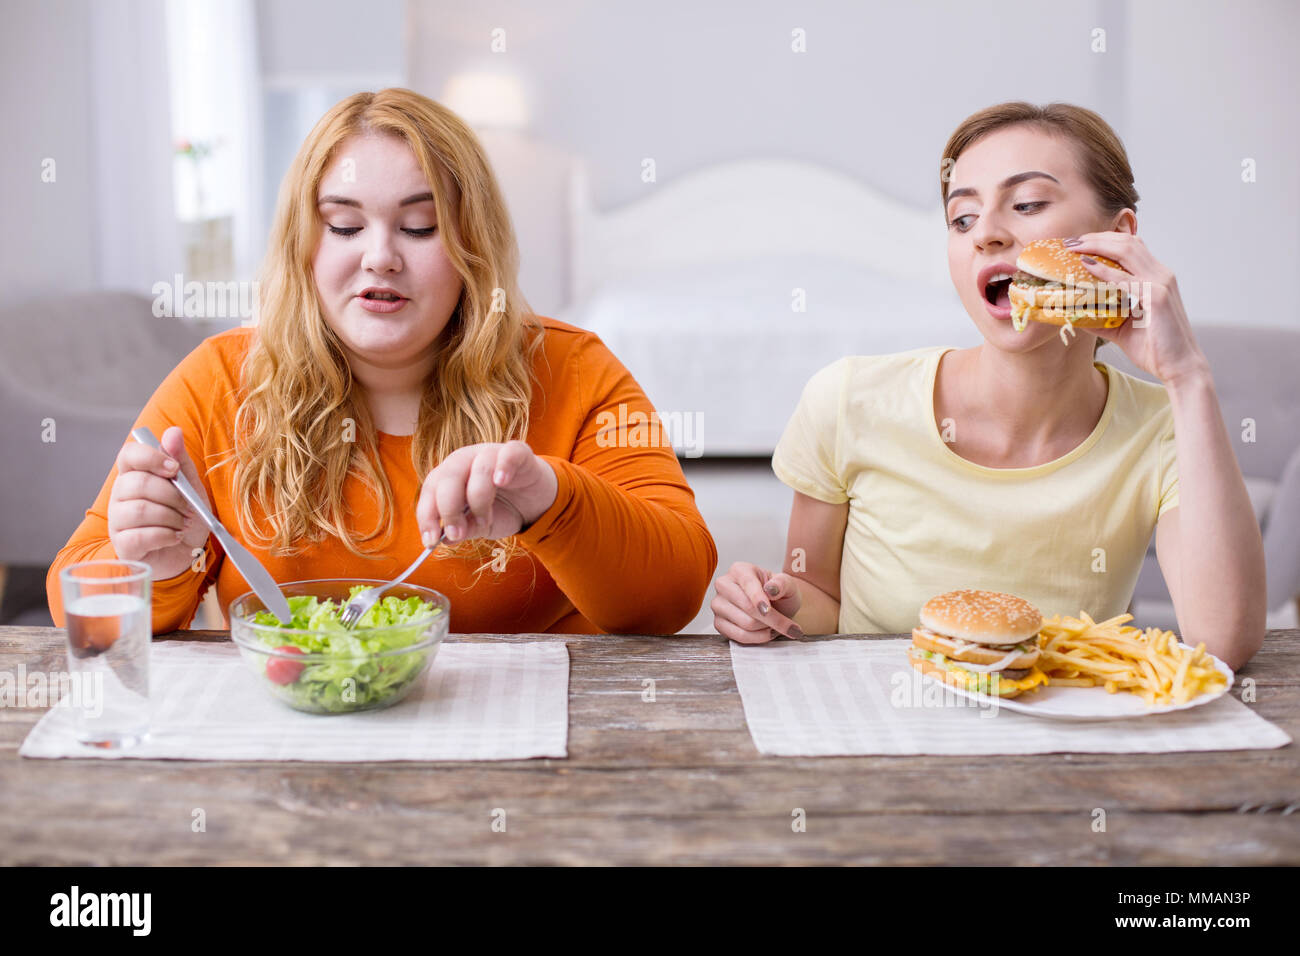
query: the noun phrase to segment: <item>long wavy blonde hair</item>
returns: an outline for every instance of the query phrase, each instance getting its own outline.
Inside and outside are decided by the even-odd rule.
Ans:
[[[377,132],[401,137],[412,150],[434,194],[437,220],[447,255],[463,281],[463,291],[452,318],[435,345],[439,354],[425,385],[410,454],[420,481],[449,453],[468,444],[525,438],[529,423],[533,356],[541,340],[540,326],[517,289],[518,250],[505,204],[483,149],[471,130],[450,110],[408,89],[393,88],[351,95],[331,108],[309,133],[283,180],[259,282],[257,333],[242,368],[242,399],[236,418],[234,491],[238,519],[245,532],[277,554],[297,554],[328,536],[338,537],[357,557],[378,558],[359,546],[378,539],[377,550],[390,538],[397,509],[414,514],[415,501],[394,503],[392,489],[379,463],[376,431],[365,401],[360,400],[342,344],[323,316],[311,265],[323,225],[317,206],[319,185],[340,144],[353,135]],[[347,475],[355,474],[380,497],[379,521],[370,530],[348,529],[342,490]],[[458,552],[484,555],[492,543],[479,540],[461,543]],[[254,516],[253,503],[261,505],[268,528],[264,531]]]

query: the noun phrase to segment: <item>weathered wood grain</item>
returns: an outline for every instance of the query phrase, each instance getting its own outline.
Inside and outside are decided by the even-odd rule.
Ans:
[[[0,864],[375,864],[386,863],[653,864],[867,863],[912,864],[1300,864],[1300,761],[1295,744],[1278,750],[1161,754],[1062,754],[962,757],[773,758],[758,754],[749,738],[725,640],[715,635],[648,637],[525,635],[456,635],[457,640],[563,640],[571,656],[569,759],[528,761],[346,764],[239,762],[26,760],[15,751],[43,711],[0,708]],[[1254,679],[1259,714],[1300,736],[1300,630],[1274,632],[1237,680]],[[0,628],[0,669],[62,669],[64,634],[53,628]],[[177,632],[174,640],[228,640],[225,632]],[[796,808],[806,813],[807,832],[791,831]],[[506,833],[491,830],[496,808],[506,812]],[[196,808],[205,812],[206,832],[190,831]],[[655,702],[641,699],[645,679],[655,681]],[[1097,809],[1106,813],[1106,832],[1093,832]]]

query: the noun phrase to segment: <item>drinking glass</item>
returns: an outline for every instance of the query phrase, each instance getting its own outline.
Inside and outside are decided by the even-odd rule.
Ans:
[[[149,656],[151,644],[151,568],[137,561],[97,560],[75,564],[60,571],[60,583],[68,636],[67,657],[75,697],[72,703],[76,738],[83,744],[107,748],[129,747],[142,741],[148,732],[150,719],[149,680]]]

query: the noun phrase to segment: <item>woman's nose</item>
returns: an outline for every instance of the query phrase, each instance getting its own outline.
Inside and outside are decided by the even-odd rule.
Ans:
[[[994,214],[980,217],[971,233],[972,241],[977,249],[1000,248],[1013,243],[1014,239]]]
[[[401,260],[394,243],[393,237],[382,230],[371,230],[372,238],[363,255],[363,268],[371,269],[375,271],[394,271],[401,268]]]

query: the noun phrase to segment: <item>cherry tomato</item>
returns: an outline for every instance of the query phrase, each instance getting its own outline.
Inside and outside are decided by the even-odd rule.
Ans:
[[[266,667],[266,675],[269,680],[280,685],[287,685],[296,682],[305,668],[304,664],[280,657],[271,657],[268,661]],[[295,646],[285,645],[274,649],[279,652],[298,655],[304,654],[303,650]]]

